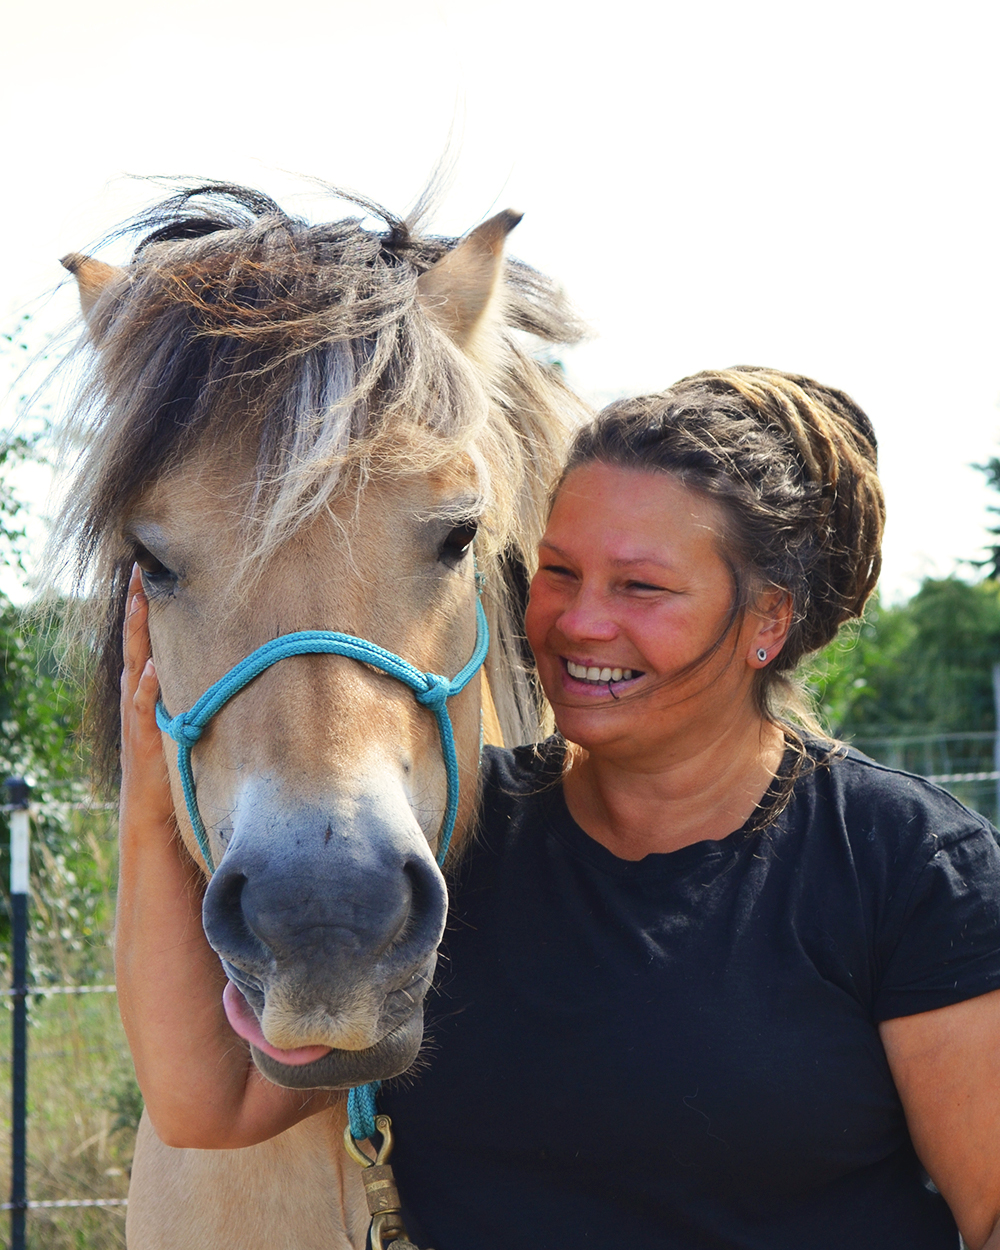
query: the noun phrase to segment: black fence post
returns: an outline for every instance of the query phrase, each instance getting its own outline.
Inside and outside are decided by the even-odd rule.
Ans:
[[[27,958],[29,874],[29,785],[24,779],[15,777],[7,780],[10,820],[10,886],[13,951],[12,995],[13,999],[12,1114],[11,1211],[11,1235],[10,1250],[25,1250],[25,1220],[27,1208],[26,1175],[27,1149],[26,1120],[27,1068],[27,994],[28,962]]]

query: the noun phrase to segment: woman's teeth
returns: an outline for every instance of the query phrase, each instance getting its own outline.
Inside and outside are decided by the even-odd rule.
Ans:
[[[566,660],[569,675],[579,680],[584,680],[601,683],[618,682],[625,680],[632,680],[634,670],[608,667],[603,668],[582,666]]]

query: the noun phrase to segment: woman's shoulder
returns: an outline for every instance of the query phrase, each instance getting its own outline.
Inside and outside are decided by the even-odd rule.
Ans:
[[[1000,853],[997,831],[986,819],[925,778],[877,762],[850,748],[830,763],[828,786],[836,801],[842,802],[853,855],[869,872],[873,864],[884,887],[878,910],[880,986],[874,1006],[875,1019],[882,1020],[934,1009],[996,989],[1000,984]]]
[[[878,1020],[930,1010],[1000,987],[1000,847],[997,832],[986,820],[927,779],[877,762],[847,746],[807,743],[805,764],[795,782],[792,799],[772,830],[776,871],[801,882],[798,923],[831,959],[827,934],[837,933],[836,949],[848,949],[854,936],[866,957],[851,967],[856,983],[869,985],[867,1003]]]
[[[847,744],[816,741],[806,741],[804,762],[794,786],[795,798],[806,798],[813,805],[821,803],[841,817],[848,827],[883,822],[896,829],[930,833],[938,842],[978,834],[996,838],[996,831],[983,816],[965,806],[953,795],[924,777],[875,761]]]
[[[943,872],[958,881],[975,864],[971,879],[981,886],[988,879],[991,890],[1000,891],[1000,835],[984,817],[926,778],[875,761],[847,745],[806,743],[806,762],[795,782],[791,803],[779,819],[811,862],[843,860],[862,882],[880,883],[882,891],[907,893],[928,871]]]

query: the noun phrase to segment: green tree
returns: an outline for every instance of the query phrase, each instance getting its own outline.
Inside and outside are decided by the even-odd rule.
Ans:
[[[0,685],[0,781],[15,774],[30,779],[35,812],[33,846],[33,951],[36,976],[62,979],[79,971],[68,967],[62,956],[57,976],[53,959],[54,942],[85,957],[91,936],[99,930],[106,904],[107,853],[92,845],[94,831],[76,808],[90,794],[81,749],[81,702],[77,689],[63,674],[58,651],[58,611],[43,617],[18,607],[0,592],[0,653],[4,659]],[[5,475],[0,478],[0,559],[5,565],[21,566],[24,510]],[[13,442],[0,449],[0,471],[31,455],[30,445]],[[5,897],[9,873],[9,836],[6,817],[0,827],[0,879]],[[0,939],[7,939],[9,924],[6,906],[0,914]],[[74,960],[85,976],[87,958]]]
[[[916,594],[906,603],[885,608],[876,601],[860,625],[826,649],[817,659],[809,679],[829,728],[840,737],[988,732],[995,728],[991,667],[1000,660],[1000,584],[991,579],[974,584],[952,577],[925,580]]]
[[[992,540],[987,546],[988,556],[981,560],[970,560],[969,563],[974,567],[987,570],[986,575],[990,580],[1000,581],[1000,523],[987,528],[987,532]],[[994,456],[983,464],[977,464],[972,466],[984,474],[989,488],[1000,493],[1000,458]],[[988,505],[988,512],[995,517],[1000,517],[1000,505]]]

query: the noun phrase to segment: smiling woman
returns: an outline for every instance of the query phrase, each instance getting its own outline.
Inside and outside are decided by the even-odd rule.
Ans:
[[[396,1167],[415,1229],[443,1250],[576,1244],[831,1250],[955,1247],[957,1221],[971,1247],[999,1244],[1000,1170],[995,1163],[1000,1114],[1000,860],[994,831],[934,786],[878,766],[818,734],[794,688],[795,666],[861,610],[877,579],[883,507],[870,422],[846,396],[802,377],[745,368],[696,376],[662,394],[615,404],[578,435],[553,501],[527,611],[527,632],[561,735],[537,748],[487,755],[479,840],[468,850],[452,900],[440,996],[429,1020],[434,1056],[422,1076],[384,1099],[404,1142]]]
[[[884,511],[871,423],[846,395],[799,376],[744,368],[698,375],[661,394],[615,404],[579,434],[553,494],[525,626],[560,733],[540,744],[482,752],[478,833],[452,862],[448,923],[427,1011],[428,1061],[380,1093],[396,1139],[395,1166],[411,1236],[440,1250],[652,1246],[673,1250],[887,1250],[954,1250],[959,1228],[971,1250],[1000,1247],[1000,851],[994,829],[924,780],[884,768],[819,733],[795,690],[795,667],[862,610],[877,578]],[[212,1080],[225,1068],[231,1095],[225,1107],[193,1105],[190,1092],[207,1083],[207,1058],[161,1092],[177,1145],[248,1144],[276,1135],[327,1104],[249,1084],[231,1033],[216,1013],[212,1021]],[[129,631],[123,706],[127,792],[122,825],[137,831],[170,820],[151,715],[156,679],[139,675],[147,644],[141,595]],[[174,970],[212,955],[201,940],[175,945],[161,962]],[[151,1014],[131,1024],[139,1038],[160,1027]]]

